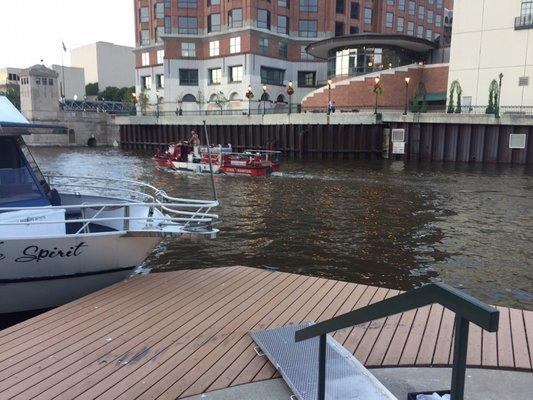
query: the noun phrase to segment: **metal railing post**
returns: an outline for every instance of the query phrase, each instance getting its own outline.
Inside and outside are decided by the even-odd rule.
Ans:
[[[456,315],[455,320],[454,356],[453,363],[451,389],[451,400],[463,400],[464,396],[466,366],[468,342],[469,326],[469,321],[459,315]]]
[[[319,336],[319,351],[318,386],[318,393],[317,400],[325,400],[326,371],[326,353],[327,333]]]

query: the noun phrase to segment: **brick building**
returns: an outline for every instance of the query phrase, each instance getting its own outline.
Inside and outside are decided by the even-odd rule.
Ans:
[[[288,82],[292,80],[295,91],[291,101],[297,103],[327,80],[338,75],[360,75],[426,60],[430,51],[444,44],[444,11],[452,6],[452,0],[169,0],[134,0],[136,28],[136,84],[138,92],[143,91],[149,95],[151,103],[155,103],[157,97],[162,98],[162,110],[177,110],[218,109],[221,103],[228,109],[240,109],[249,107],[244,95],[250,85],[255,99],[269,98],[268,107],[286,107]],[[254,102],[251,107],[263,107],[259,102]],[[388,37],[392,42],[382,41]],[[266,84],[266,94],[262,93]]]

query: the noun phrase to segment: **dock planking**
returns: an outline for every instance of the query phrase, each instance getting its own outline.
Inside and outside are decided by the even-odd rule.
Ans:
[[[148,398],[173,399],[280,376],[267,359],[256,354],[248,331],[307,321],[320,321],[396,295],[399,291],[326,279],[244,267],[186,270],[135,277],[38,316],[0,332],[0,399],[73,399],[123,399]],[[449,366],[452,361],[453,313],[436,304],[336,332],[333,336],[369,367],[416,366]],[[468,363],[470,367],[497,368],[532,371],[533,312],[500,307],[500,331],[493,335],[473,326],[470,331]]]

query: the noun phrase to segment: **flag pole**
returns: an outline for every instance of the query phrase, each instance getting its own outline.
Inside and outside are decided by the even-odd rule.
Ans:
[[[61,91],[62,101],[63,105],[66,98],[65,77],[64,62],[64,54],[66,51],[66,47],[63,41],[62,43],[62,49],[63,49],[61,61],[62,61],[62,89]]]

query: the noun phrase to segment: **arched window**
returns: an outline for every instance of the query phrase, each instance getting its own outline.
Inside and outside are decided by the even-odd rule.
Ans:
[[[194,95],[190,94],[186,94],[185,96],[184,94],[182,101],[185,102],[196,102],[196,97]]]
[[[263,101],[269,101],[270,99],[270,97],[268,93],[264,92],[262,95],[260,100]]]
[[[285,99],[283,95],[281,94],[279,95],[278,96],[276,100],[276,103],[285,103]]]

